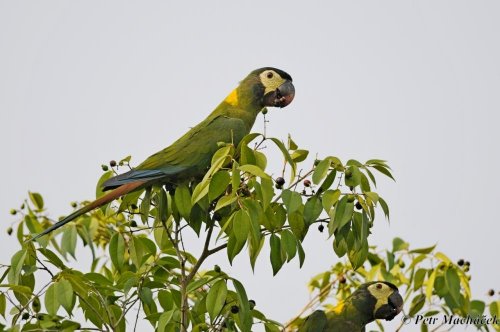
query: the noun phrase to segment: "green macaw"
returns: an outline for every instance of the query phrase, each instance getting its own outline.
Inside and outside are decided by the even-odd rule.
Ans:
[[[252,71],[215,109],[207,118],[194,127],[168,147],[152,155],[134,169],[109,179],[103,183],[103,189],[112,191],[69,215],[32,238],[34,240],[55,230],[78,217],[88,212],[131,192],[156,185],[171,184],[175,185],[202,176],[210,166],[211,158],[218,149],[218,142],[232,143],[236,145],[249,133],[259,112],[265,107],[284,107],[291,103],[294,97],[295,91],[291,76],[282,70],[270,67],[266,67]]]
[[[383,281],[364,283],[348,298],[326,313],[324,311],[318,310],[309,315],[297,332],[365,332],[365,325],[377,319],[392,320],[402,310],[403,304],[403,300],[396,286],[391,283]]]

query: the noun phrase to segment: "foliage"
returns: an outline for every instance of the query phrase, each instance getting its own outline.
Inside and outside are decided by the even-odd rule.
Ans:
[[[316,294],[313,298],[304,308],[298,316],[285,325],[291,330],[299,326],[305,320],[300,316],[321,304],[327,312],[335,307],[330,304],[347,298],[360,285],[368,281],[375,280],[388,281],[397,285],[404,299],[405,307],[403,313],[406,320],[401,319],[401,323],[397,331],[404,330],[414,330],[416,325],[423,331],[448,331],[453,324],[445,324],[443,317],[479,318],[483,315],[491,317],[500,317],[500,301],[491,301],[488,306],[482,301],[472,299],[469,283],[471,278],[469,262],[460,258],[455,264],[444,253],[436,251],[435,246],[414,249],[410,249],[410,244],[399,238],[394,238],[392,250],[379,251],[376,247],[371,247],[367,260],[363,266],[355,270],[350,263],[345,261],[336,263],[330,270],[319,274],[312,278],[308,286],[311,293]],[[500,332],[500,324],[475,324],[477,330],[488,331],[492,328]],[[383,325],[377,321],[380,330],[384,331]]]
[[[224,250],[230,263],[246,247],[252,269],[265,243],[270,246],[270,262],[275,275],[284,264],[296,258],[302,267],[306,255],[302,243],[311,226],[327,227],[336,255],[347,260],[323,275],[317,285],[322,289],[332,275],[345,275],[355,285],[365,278],[396,279],[399,284],[419,284],[427,300],[435,299],[434,290],[446,309],[480,309],[477,304],[472,305],[466,273],[436,254],[436,270],[431,266],[422,271],[421,262],[402,272],[399,261],[427,259],[430,253],[394,249],[385,259],[370,249],[368,239],[378,205],[389,219],[388,203],[372,189],[376,187],[375,172],[393,178],[386,161],[374,159],[362,163],[352,159],[344,163],[336,157],[330,156],[315,161],[308,171],[301,171],[301,164],[307,159],[308,151],[299,148],[289,136],[286,143],[257,134],[249,134],[238,147],[222,143],[204,177],[178,186],[157,186],[125,196],[118,203],[110,204],[87,214],[33,243],[25,240],[54,223],[49,219],[41,194],[29,193],[29,199],[11,213],[19,216],[16,233],[21,248],[12,257],[10,265],[6,265],[1,279],[0,312],[6,318],[7,300],[10,304],[8,324],[12,331],[46,329],[73,331],[90,327],[104,331],[126,331],[141,316],[146,318],[157,331],[250,331],[255,324],[263,324],[267,331],[280,331],[283,325],[268,318],[256,308],[241,283],[217,267],[208,270],[203,264],[207,257]],[[275,146],[283,156],[284,162],[280,176],[273,178],[266,170],[267,158],[262,150],[267,144]],[[183,236],[189,229],[205,240],[203,250],[197,258],[186,249]],[[80,271],[69,267],[70,258],[82,255],[81,250],[89,250],[93,259],[88,271]],[[112,161],[97,184],[96,196],[101,196],[100,184],[114,174],[119,167],[129,165],[128,157],[117,163]],[[347,295],[352,289],[345,285],[337,290],[340,297]],[[49,280],[44,284],[39,282],[46,275]],[[372,268],[365,269],[367,259]],[[334,289],[330,287],[322,300]],[[72,315],[84,316],[76,321]],[[134,309],[138,314],[130,319]]]

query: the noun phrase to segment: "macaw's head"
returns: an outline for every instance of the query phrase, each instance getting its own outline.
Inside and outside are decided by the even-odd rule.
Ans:
[[[356,307],[360,311],[365,315],[370,318],[370,321],[377,319],[391,320],[401,312],[403,305],[403,300],[396,286],[391,283],[383,281],[364,283],[352,294],[352,302]]]
[[[245,104],[248,105],[254,105],[260,109],[266,107],[285,107],[291,103],[295,94],[295,89],[290,75],[283,71],[272,67],[265,67],[253,71],[244,79],[240,83],[239,87],[232,92],[226,99],[226,102],[235,106],[238,104],[241,106]]]

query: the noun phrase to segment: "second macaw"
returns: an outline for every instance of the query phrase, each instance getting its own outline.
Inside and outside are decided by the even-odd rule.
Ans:
[[[394,284],[383,281],[376,281],[363,284],[349,297],[331,310],[327,312],[317,310],[307,317],[297,332],[325,332],[329,331],[338,332],[364,332],[367,324],[377,319],[391,320],[401,312],[403,305],[403,300],[397,288]]]
[[[128,193],[157,184],[178,184],[203,175],[209,166],[213,155],[217,151],[219,142],[232,143],[236,145],[249,133],[259,112],[265,107],[284,107],[290,104],[294,97],[295,91],[291,76],[282,70],[270,67],[266,67],[252,71],[215,109],[207,118],[194,127],[168,147],[152,155],[135,168],[123,174],[118,175],[104,182],[103,189],[112,191],[69,215],[32,238],[34,240],[55,230],[78,217],[90,211],[108,203]]]

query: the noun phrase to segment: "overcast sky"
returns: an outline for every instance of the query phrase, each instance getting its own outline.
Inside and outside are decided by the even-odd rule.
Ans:
[[[273,65],[292,74],[297,95],[290,107],[269,112],[268,135],[285,139],[289,132],[299,145],[320,156],[335,155],[344,160],[379,158],[390,161],[397,183],[380,178],[379,191],[391,206],[391,225],[379,218],[369,242],[390,249],[393,236],[400,236],[416,247],[436,244],[454,260],[464,258],[471,261],[472,287],[475,297],[484,298],[488,288],[500,289],[498,194],[500,183],[499,121],[500,93],[500,2],[494,1],[395,1],[318,2],[270,1],[253,1],[242,4],[234,1],[178,2],[154,1],[129,3],[105,1],[0,1],[0,171],[3,176],[0,204],[2,250],[0,262],[6,263],[19,245],[3,231],[13,220],[8,210],[19,206],[29,190],[41,192],[54,219],[72,210],[68,202],[93,198],[101,164],[131,154],[136,163],[169,144],[202,119],[253,69]],[[307,252],[306,265],[299,271],[297,261],[287,265],[273,279],[267,254],[263,254],[253,275],[245,253],[238,257],[232,269],[222,264],[231,275],[242,280],[260,309],[271,317],[284,322],[295,315],[309,299],[306,284],[310,278],[338,261],[325,234],[312,231],[304,245]],[[253,131],[262,131],[262,120],[259,116]],[[207,264],[226,261],[223,253]]]

